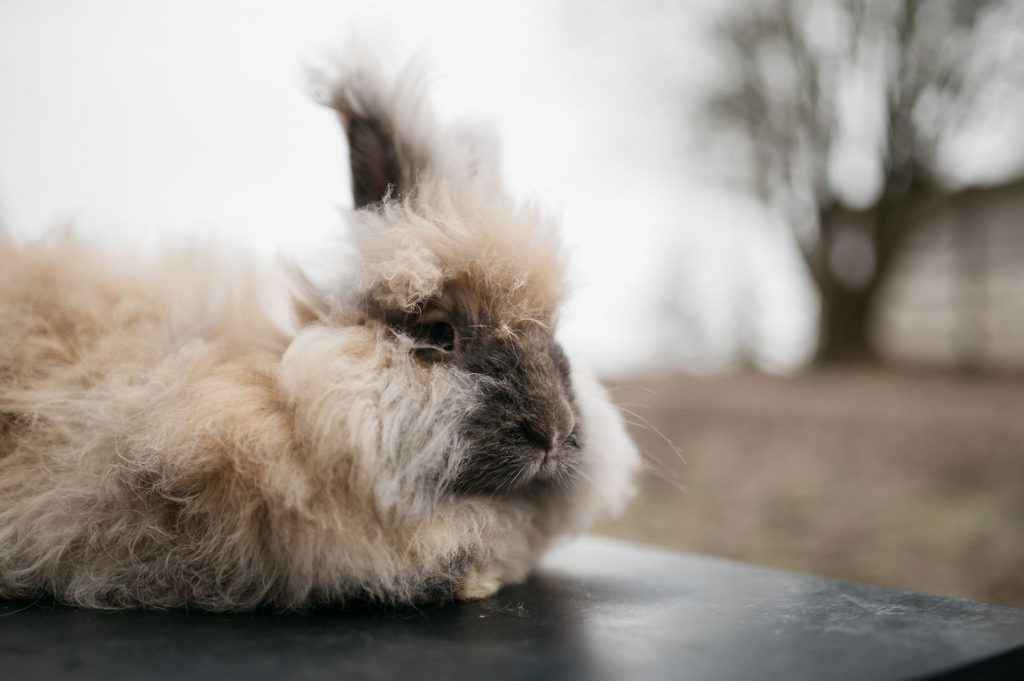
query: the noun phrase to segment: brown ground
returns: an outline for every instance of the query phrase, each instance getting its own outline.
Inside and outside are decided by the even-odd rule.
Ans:
[[[817,372],[790,379],[747,374],[711,379],[677,377],[618,384],[612,391],[617,402],[632,412],[629,421],[648,421],[680,450],[686,464],[647,426],[634,427],[634,434],[650,462],[639,496],[625,517],[598,528],[600,532],[649,543],[829,576],[1024,607],[1024,378],[978,377],[847,369]]]

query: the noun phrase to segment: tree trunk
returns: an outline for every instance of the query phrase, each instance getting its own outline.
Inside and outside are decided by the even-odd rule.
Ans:
[[[815,363],[820,365],[829,364],[871,362],[877,361],[877,355],[870,339],[870,326],[874,300],[873,287],[852,291],[841,288],[832,281],[825,291],[820,289],[820,313],[818,331],[818,341]]]
[[[853,211],[831,204],[819,213],[819,241],[812,250],[801,250],[809,272],[819,294],[820,306],[817,349],[814,360],[816,364],[876,362],[880,359],[871,339],[871,328],[878,294],[888,280],[900,252],[914,224],[914,213],[929,200],[928,187],[919,181],[908,180],[900,191],[884,195],[878,204],[867,210]],[[871,274],[859,287],[845,284],[833,269],[830,250],[842,230],[855,230],[864,235],[870,245],[874,258]]]
[[[814,361],[819,365],[845,363],[875,362],[879,359],[871,338],[871,327],[877,295],[888,275],[900,239],[887,236],[905,230],[908,223],[904,212],[882,205],[867,211],[851,211],[835,206],[826,209],[819,215],[820,235],[818,259],[808,261],[816,266],[811,274],[819,295],[818,345]],[[837,237],[844,230],[861,234],[871,249],[873,257],[872,270],[867,280],[856,285],[847,282],[835,271],[830,252]]]

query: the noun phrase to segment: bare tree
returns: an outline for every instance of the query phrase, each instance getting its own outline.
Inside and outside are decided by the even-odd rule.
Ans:
[[[949,166],[948,143],[985,121],[995,108],[1020,105],[1024,3],[1013,0],[762,0],[739,4],[718,27],[716,37],[727,66],[726,78],[703,109],[721,147],[730,151],[730,166],[744,170],[743,180],[791,226],[810,277],[821,299],[817,361],[832,362],[874,358],[869,328],[874,305],[913,223],[913,214],[963,180]]]

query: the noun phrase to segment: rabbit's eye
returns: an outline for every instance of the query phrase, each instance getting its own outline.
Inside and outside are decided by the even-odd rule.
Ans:
[[[418,324],[415,329],[415,338],[420,341],[426,343],[435,348],[448,352],[453,351],[455,344],[455,331],[452,325],[444,321],[435,321]]]

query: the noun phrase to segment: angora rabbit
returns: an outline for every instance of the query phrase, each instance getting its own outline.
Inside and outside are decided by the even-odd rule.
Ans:
[[[598,512],[619,510],[630,494],[637,454],[618,413],[594,378],[566,357],[553,335],[563,288],[563,262],[555,229],[537,210],[516,203],[503,192],[495,161],[480,137],[440,126],[421,104],[414,78],[383,79],[373,68],[359,67],[322,90],[323,102],[337,111],[348,140],[355,208],[350,215],[353,248],[342,285],[319,287],[196,250],[147,262],[103,253],[68,235],[21,246],[0,238],[0,598],[50,595],[62,601],[92,607],[294,608],[355,598],[395,604],[488,597],[503,585],[522,581],[547,546],[585,529]],[[290,316],[274,314],[291,292]]]

